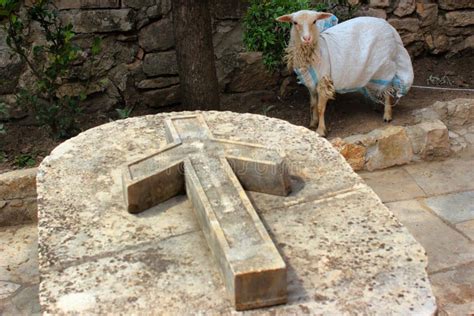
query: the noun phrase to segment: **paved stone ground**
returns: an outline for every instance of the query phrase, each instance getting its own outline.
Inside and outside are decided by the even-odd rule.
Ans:
[[[439,315],[474,315],[474,155],[469,158],[451,159],[443,162],[421,163],[374,172],[361,172],[360,174],[386,204],[424,247],[427,252],[429,260],[428,271],[439,308]]]
[[[474,157],[461,159],[451,159],[447,161],[415,164],[374,172],[361,172],[360,174],[379,196],[382,200],[399,218],[427,251],[429,260],[428,272],[438,301],[440,315],[468,315],[474,313]],[[35,223],[26,226],[0,227],[0,311],[0,315],[23,315],[40,314],[38,298],[37,230]]]

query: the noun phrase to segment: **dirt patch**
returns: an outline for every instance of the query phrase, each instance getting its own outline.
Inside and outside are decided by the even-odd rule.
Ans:
[[[6,122],[7,134],[0,139],[0,173],[19,168],[23,163],[25,167],[38,165],[60,141],[49,137],[46,130],[36,125],[28,119]],[[305,126],[309,126],[309,96],[306,88],[299,86],[294,86],[292,92],[286,98],[280,99],[275,92],[270,91],[264,92],[222,96],[222,110],[261,114],[286,120],[293,124]],[[368,101],[362,96],[357,94],[337,95],[336,100],[330,102],[327,109],[326,122],[329,131],[328,138],[345,137],[354,134],[366,133],[372,130],[387,125],[382,121],[383,108]],[[474,89],[474,56],[448,59],[443,58],[425,57],[417,59],[414,63],[415,79],[415,85],[426,85],[453,88],[469,88]],[[413,88],[407,96],[401,99],[399,103],[394,109],[393,120],[392,124],[406,126],[413,122],[412,110],[426,107],[437,101],[445,101],[457,98],[474,98],[474,93],[461,91],[429,90]],[[117,118],[117,114],[112,111],[103,113],[97,113],[81,118],[82,131]],[[142,107],[135,108],[131,116],[137,116],[162,112],[187,110],[184,106],[179,106],[157,109]]]

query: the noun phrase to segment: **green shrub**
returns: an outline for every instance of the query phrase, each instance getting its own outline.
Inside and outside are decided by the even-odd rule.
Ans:
[[[282,59],[287,42],[289,38],[289,33],[291,26],[289,23],[280,23],[275,20],[279,16],[300,10],[307,9],[330,12],[336,15],[341,21],[352,17],[358,6],[353,6],[346,0],[327,0],[318,2],[307,0],[250,0],[248,9],[243,19],[244,35],[244,44],[249,51],[261,51],[263,54],[263,62],[269,70],[277,70],[282,64]]]
[[[63,25],[56,10],[49,0],[38,0],[26,10],[26,15],[20,15],[20,0],[0,0],[0,15],[7,19],[6,27],[7,35],[6,43],[28,66],[35,78],[34,86],[20,90],[17,96],[18,104],[30,110],[35,116],[39,124],[49,126],[51,134],[56,137],[65,138],[72,136],[78,132],[77,120],[81,110],[80,102],[86,98],[85,93],[81,92],[73,96],[59,96],[58,91],[62,84],[66,82],[72,68],[80,55],[80,48],[73,43],[74,34],[72,24]],[[44,45],[34,45],[29,49],[26,33],[31,22],[37,22],[44,36]],[[100,40],[95,40],[90,52],[93,56],[98,54],[100,50]]]

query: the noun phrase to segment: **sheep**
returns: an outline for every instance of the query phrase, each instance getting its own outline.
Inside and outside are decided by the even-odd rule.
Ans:
[[[410,56],[404,47],[399,34],[389,23],[382,19],[370,17],[363,17],[355,18],[331,27],[321,32],[318,29],[318,20],[334,17],[329,13],[306,10],[296,12],[278,17],[276,21],[293,23],[290,34],[290,40],[286,49],[285,60],[289,69],[295,71],[301,83],[305,84],[310,93],[311,120],[310,128],[317,128],[317,133],[322,136],[326,136],[326,129],[324,115],[327,101],[335,98],[335,93],[361,92],[372,99],[384,104],[384,121],[389,123],[392,119],[392,107],[398,99],[407,93],[413,83],[413,70]]]

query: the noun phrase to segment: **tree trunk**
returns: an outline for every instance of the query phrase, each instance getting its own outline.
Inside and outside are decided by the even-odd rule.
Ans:
[[[182,98],[182,101],[184,105],[193,109],[208,110],[212,109],[217,110],[220,108],[219,99],[219,91],[215,65],[215,59],[212,38],[211,19],[208,0],[172,0],[172,11],[177,58]]]

